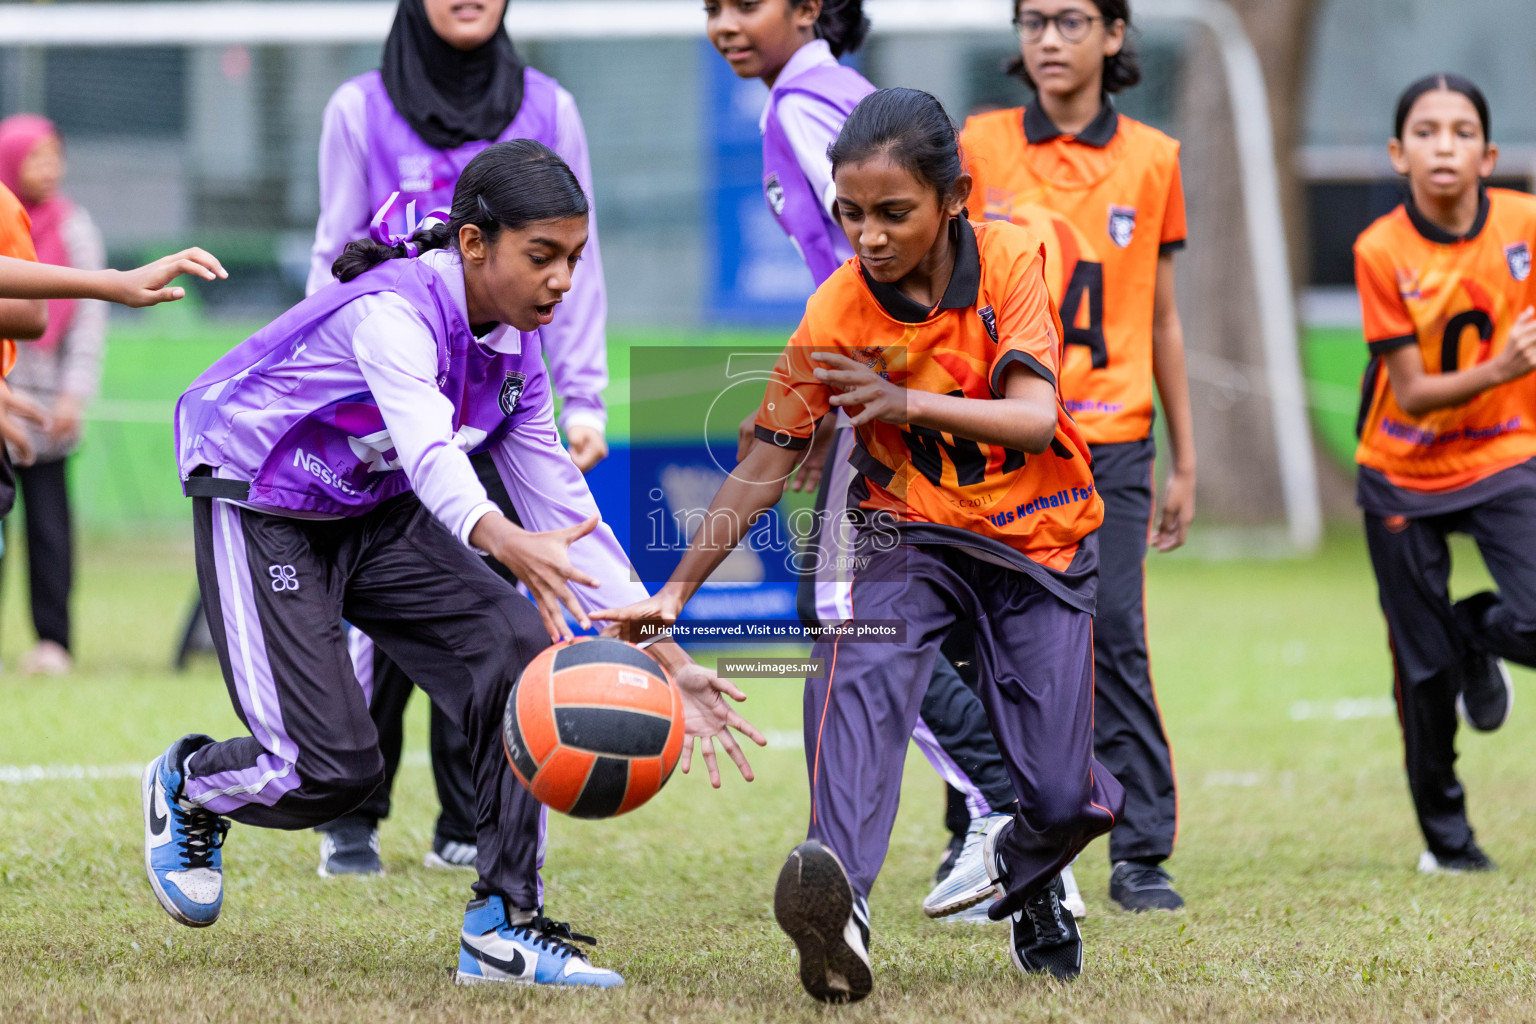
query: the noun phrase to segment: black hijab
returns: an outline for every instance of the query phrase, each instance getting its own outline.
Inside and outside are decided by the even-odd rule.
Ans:
[[[472,51],[459,51],[436,34],[429,22],[423,0],[401,0],[384,48],[381,72],[385,89],[396,110],[428,145],[438,149],[453,149],[473,140],[495,140],[516,116],[524,95],[524,67],[503,24],[486,43]]]

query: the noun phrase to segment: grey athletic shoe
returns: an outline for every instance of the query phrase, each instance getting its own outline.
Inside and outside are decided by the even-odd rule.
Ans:
[[[994,814],[972,819],[962,849],[950,873],[929,892],[922,905],[925,915],[931,918],[945,917],[989,901],[999,893],[996,884],[989,875],[984,855],[987,837],[1012,820],[1010,815]]]
[[[1110,881],[1110,898],[1125,910],[1138,913],[1153,910],[1177,911],[1184,906],[1184,899],[1172,888],[1172,879],[1161,865],[1129,860],[1116,863],[1113,868]]]
[[[441,869],[460,870],[474,870],[477,853],[477,844],[463,843],[434,836],[433,849],[425,857],[423,863],[425,867]]]

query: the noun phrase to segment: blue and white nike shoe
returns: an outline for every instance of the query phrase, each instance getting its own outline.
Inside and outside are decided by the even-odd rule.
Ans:
[[[140,780],[145,829],[145,871],[158,901],[172,918],[189,927],[205,927],[216,922],[222,907],[222,868],[221,847],[230,822],[205,809],[185,807],[181,802],[184,758],[212,740],[205,736],[187,736],[173,744],[166,752],[147,765]]]
[[[467,903],[456,981],[460,984],[495,982],[542,985],[608,988],[625,985],[622,977],[614,971],[594,966],[572,943],[579,942],[595,945],[597,940],[571,931],[568,924],[552,921],[535,912],[527,922],[514,924],[509,920],[504,899],[497,894]]]

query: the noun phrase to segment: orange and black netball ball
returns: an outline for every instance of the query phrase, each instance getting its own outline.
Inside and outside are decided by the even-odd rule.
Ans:
[[[666,671],[649,655],[631,644],[608,638],[584,638],[547,648],[526,667],[511,691],[504,719],[504,746],[514,774],[540,802],[554,810],[580,818],[608,818],[632,811],[656,795],[670,776],[680,757],[685,730],[681,697]]]

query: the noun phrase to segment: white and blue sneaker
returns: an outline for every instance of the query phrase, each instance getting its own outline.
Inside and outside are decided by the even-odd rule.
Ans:
[[[992,814],[972,819],[961,851],[948,875],[934,887],[923,901],[922,910],[929,918],[943,918],[990,901],[999,894],[998,886],[989,875],[984,855],[985,840],[1013,818],[1010,814]]]
[[[166,752],[147,765],[140,780],[145,829],[145,867],[150,884],[160,904],[173,919],[190,927],[204,927],[215,923],[222,909],[222,844],[230,822],[205,809],[186,807],[181,801],[184,762],[190,754],[212,740],[208,737],[193,735],[177,741]]]
[[[513,911],[518,921],[509,920],[503,896],[495,895],[470,901],[466,908],[456,980],[460,985],[493,982],[542,985],[608,988],[622,986],[625,980],[614,971],[594,966],[572,943],[579,942],[595,945],[597,940],[571,931],[568,924],[551,921],[535,911]]]

